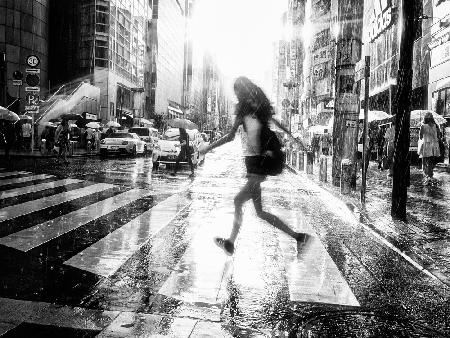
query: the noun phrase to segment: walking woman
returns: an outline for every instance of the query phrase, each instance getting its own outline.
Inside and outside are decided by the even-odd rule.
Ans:
[[[424,120],[420,128],[419,135],[419,140],[422,144],[418,150],[420,159],[422,157],[422,166],[425,177],[425,183],[429,183],[432,181],[434,168],[436,164],[436,158],[440,156],[439,139],[441,138],[441,134],[439,128],[435,122],[433,116],[431,112],[427,112],[424,117]]]
[[[58,163],[61,156],[62,155],[64,159],[64,163],[67,164],[70,162],[67,159],[67,153],[69,149],[69,134],[70,132],[68,120],[64,119],[63,119],[61,123],[57,128],[56,132],[55,133],[55,139],[59,147],[59,151],[57,159]]]
[[[175,176],[179,168],[181,160],[186,159],[189,165],[191,170],[191,175],[190,173],[189,177],[194,177],[194,166],[192,161],[189,140],[189,136],[184,128],[179,128],[180,153],[178,154],[175,165],[173,173],[170,175]]]
[[[247,173],[247,182],[234,199],[235,209],[233,227],[229,239],[219,238],[213,239],[217,245],[224,250],[227,255],[233,255],[235,246],[234,244],[238,235],[242,222],[243,213],[242,208],[244,203],[251,199],[253,202],[257,215],[269,223],[298,241],[306,240],[307,234],[295,232],[278,217],[270,213],[263,210],[261,195],[261,184],[267,177],[261,174],[261,151],[260,136],[262,127],[268,124],[272,114],[272,108],[269,101],[261,89],[245,77],[239,77],[234,84],[234,91],[238,101],[236,108],[236,117],[235,122],[230,133],[229,133],[210,145],[200,150],[201,153],[205,153],[215,148],[233,140],[240,125],[244,128],[241,134],[243,151]]]

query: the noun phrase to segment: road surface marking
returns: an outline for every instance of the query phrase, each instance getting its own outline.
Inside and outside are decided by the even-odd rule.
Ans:
[[[280,233],[280,244],[285,260],[290,298],[291,301],[302,302],[325,303],[359,307],[360,305],[345,279],[310,225],[303,221],[305,218],[300,211],[291,211],[279,208],[273,208],[275,214],[285,221],[297,231],[309,234],[314,237],[304,246],[300,246],[300,252],[297,252],[296,243],[293,239]]]
[[[213,243],[213,237],[222,234],[228,233],[233,217],[233,211],[221,209],[216,211],[210,210],[213,214],[212,218],[207,218],[203,215],[197,214],[191,214],[187,220],[189,223],[189,227],[199,227],[194,237],[186,251],[168,278],[158,292],[159,294],[187,302],[200,302],[210,304],[215,304],[220,303],[218,297],[224,277],[227,273],[229,266],[227,256]]]
[[[22,171],[15,171],[13,172],[0,172],[0,178],[2,178],[12,176],[24,175],[31,174],[30,172]]]
[[[38,184],[29,186],[17,188],[4,191],[0,191],[0,200],[23,195],[37,192],[45,190],[72,184],[84,182],[82,180],[74,179],[64,179],[56,181],[43,183]]]
[[[0,239],[0,244],[26,252],[79,227],[87,223],[97,219],[139,199],[150,195],[149,191],[137,189],[133,189],[128,191],[90,205],[48,221],[4,237]]]
[[[96,193],[113,188],[114,185],[104,183],[100,183],[85,187],[57,194],[26,202],[10,206],[0,209],[0,222],[1,222],[44,209],[50,207],[66,202],[70,201]]]
[[[6,179],[0,180],[0,186],[10,185],[12,184],[28,182],[37,180],[41,180],[55,177],[52,175],[48,175],[43,174],[39,175],[35,175],[23,177],[16,178],[10,179]]]
[[[107,277],[113,274],[137,251],[152,237],[171,222],[181,210],[189,204],[189,200],[183,195],[176,194],[168,198],[137,217],[71,258],[64,263],[66,264],[102,276]]]

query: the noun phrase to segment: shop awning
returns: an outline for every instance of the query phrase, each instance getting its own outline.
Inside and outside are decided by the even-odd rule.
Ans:
[[[444,88],[449,88],[450,86],[450,78],[444,78],[446,79],[439,80],[436,85],[436,89],[435,90],[437,91]]]

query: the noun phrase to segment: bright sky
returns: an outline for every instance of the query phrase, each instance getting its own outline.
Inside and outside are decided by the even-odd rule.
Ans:
[[[225,75],[234,78],[241,75],[247,76],[255,81],[268,92],[271,84],[263,81],[265,73],[270,72],[273,60],[273,50],[272,43],[280,38],[282,33],[281,24],[281,16],[287,7],[287,0],[196,0],[193,18],[193,33],[194,44],[198,43],[196,47],[201,46],[217,55],[219,66]]]

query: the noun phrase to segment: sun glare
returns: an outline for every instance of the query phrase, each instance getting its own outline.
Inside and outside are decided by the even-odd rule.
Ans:
[[[195,48],[203,49],[216,56],[219,66],[224,75],[231,77],[245,75],[256,80],[261,80],[266,72],[270,71],[273,55],[272,43],[282,37],[283,31],[281,23],[281,15],[286,9],[286,0],[196,0],[192,21],[192,32]]]

